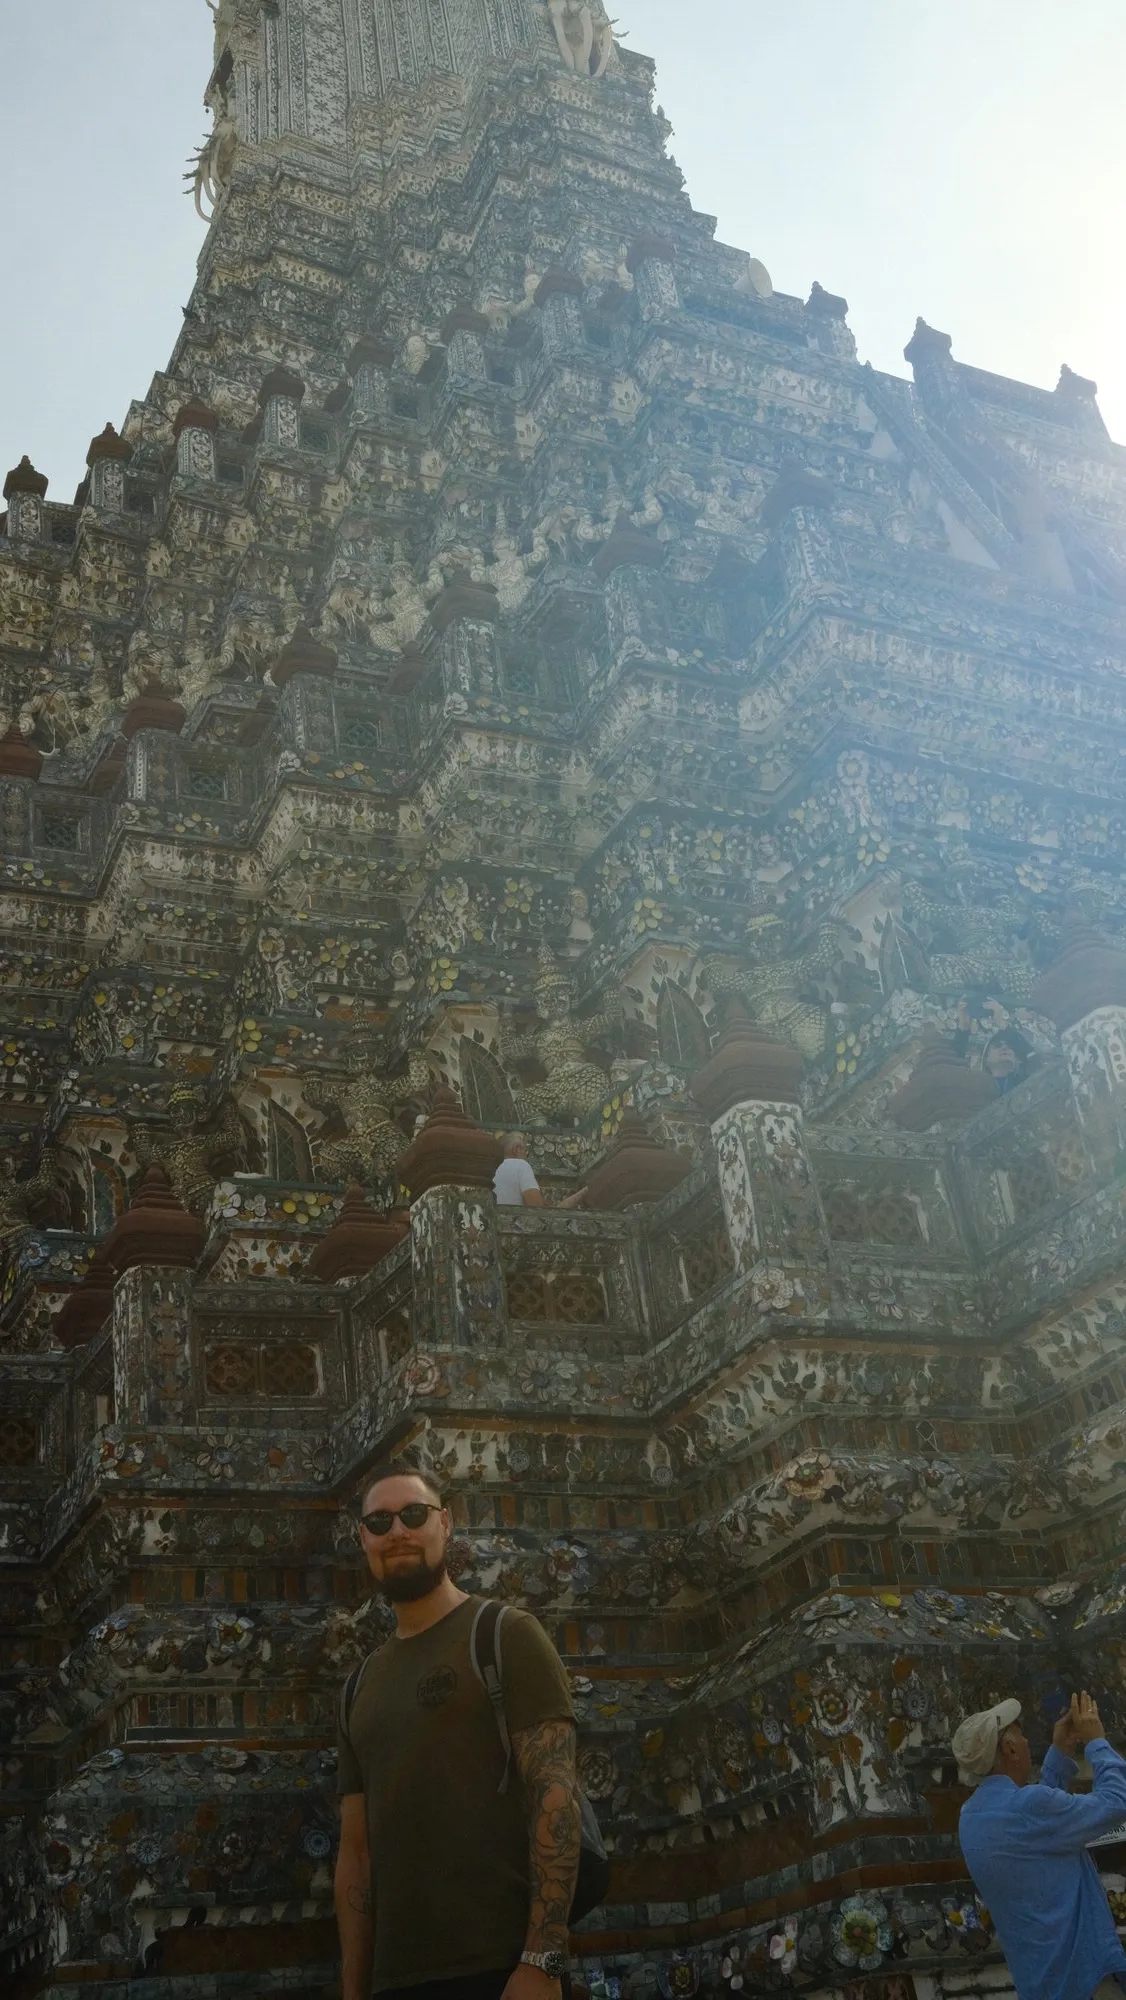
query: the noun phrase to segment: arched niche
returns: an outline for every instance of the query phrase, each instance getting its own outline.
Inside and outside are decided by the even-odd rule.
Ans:
[[[657,1003],[657,1032],[659,1052],[662,1060],[678,1071],[690,1073],[708,1061],[711,1053],[711,1037],[700,1009],[684,989],[674,982],[666,980],[662,986]]]
[[[466,1115],[482,1126],[507,1127],[515,1124],[517,1116],[515,1105],[504,1071],[494,1056],[464,1035],[458,1043],[458,1053],[462,1103]]]

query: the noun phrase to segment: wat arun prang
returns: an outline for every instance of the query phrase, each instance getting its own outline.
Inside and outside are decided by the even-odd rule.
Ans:
[[[975,370],[921,321],[907,349],[913,383],[859,365],[840,296],[788,297],[688,205],[653,98],[653,68],[579,0],[221,0],[200,195],[215,211],[175,355],[121,424],[96,437],[74,505],[53,501],[29,460],[8,477],[0,565],[2,1463],[5,1992],[108,1995],[144,1967],[162,1999],[331,1992],[334,1702],[341,1680],[385,1628],[364,1587],[352,1518],[365,1472],[393,1445],[435,1470],[453,1494],[466,1583],[533,1607],[576,1676],[584,1776],[614,1848],[614,1890],[575,1943],[594,1992],[840,1991],[926,1996],[1005,1991],[1005,1973],[958,1856],[950,1727],[960,1712],[1016,1690],[1041,1749],[1062,1690],[1090,1686],[1122,1741],[1126,1080],[1126,455],[1106,438],[1092,384],[1067,368],[1051,392]],[[525,1129],[550,1206],[497,1212],[488,1189],[500,1133]]]

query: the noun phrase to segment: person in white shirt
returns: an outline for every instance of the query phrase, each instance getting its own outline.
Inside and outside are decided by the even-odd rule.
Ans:
[[[544,1206],[544,1197],[535,1174],[528,1160],[526,1142],[522,1134],[512,1133],[504,1140],[504,1157],[494,1176],[494,1194],[498,1205]]]
[[[528,1161],[526,1140],[520,1133],[511,1133],[504,1140],[504,1157],[494,1176],[494,1194],[498,1205],[523,1205],[537,1207],[545,1205],[544,1197],[533,1169]],[[583,1189],[563,1200],[558,1206],[565,1208],[576,1208],[584,1201],[586,1191]]]

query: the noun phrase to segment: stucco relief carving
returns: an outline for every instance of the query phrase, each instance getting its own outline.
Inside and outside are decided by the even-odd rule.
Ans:
[[[598,0],[592,5],[586,0],[548,0],[548,10],[563,60],[576,73],[598,78],[606,72],[614,46],[613,24]]]

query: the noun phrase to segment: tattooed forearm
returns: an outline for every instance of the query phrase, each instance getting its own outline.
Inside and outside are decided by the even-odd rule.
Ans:
[[[567,1949],[569,1917],[579,1865],[580,1843],[580,1820],[575,1731],[571,1722],[553,1721],[514,1736],[514,1750],[523,1785],[529,1828],[531,1902],[526,1948],[538,1952]]]
[[[345,1795],[341,1802],[341,1837],[334,1878],[334,1896],[341,1942],[342,2000],[368,2000],[371,1991],[374,1939],[372,1882],[363,1792]]]

